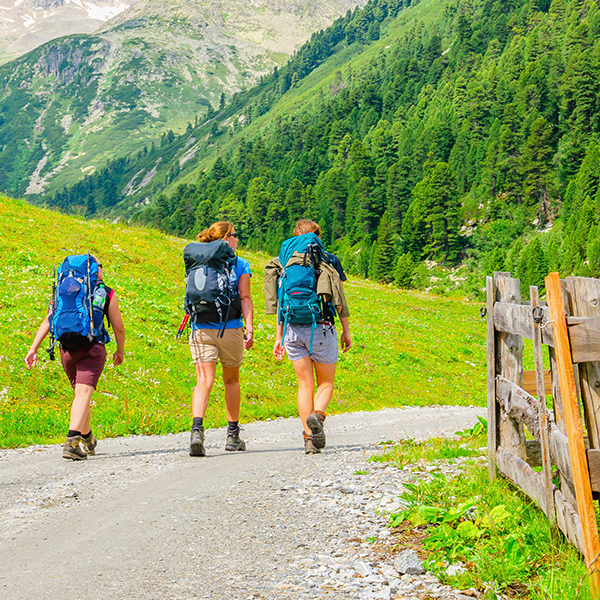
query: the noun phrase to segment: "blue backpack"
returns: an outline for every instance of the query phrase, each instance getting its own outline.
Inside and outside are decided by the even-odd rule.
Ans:
[[[293,237],[283,242],[278,258],[283,268],[279,278],[278,299],[279,306],[278,317],[278,322],[284,324],[283,336],[284,340],[288,324],[311,325],[311,332],[310,353],[312,353],[312,347],[314,332],[318,321],[323,320],[323,302],[317,293],[317,281],[320,273],[319,264],[323,262],[329,262],[320,238],[315,233],[308,233],[303,235]],[[304,253],[304,260],[302,264],[287,265],[295,252]]]
[[[95,341],[106,343],[110,341],[110,337],[104,326],[103,320],[107,294],[106,289],[102,282],[98,283],[98,262],[88,254],[83,255],[68,256],[58,268],[53,286],[53,299],[49,319],[52,344],[49,350],[50,358],[54,356],[53,347],[58,340],[66,350],[85,347]]]

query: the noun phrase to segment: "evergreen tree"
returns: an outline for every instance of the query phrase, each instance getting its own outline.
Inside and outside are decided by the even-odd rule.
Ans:
[[[379,224],[377,240],[374,245],[374,256],[373,263],[370,268],[370,278],[379,281],[390,283],[394,280],[394,266],[396,254],[396,250],[395,235],[391,218],[387,212],[385,212]]]
[[[414,285],[415,264],[411,253],[405,253],[398,257],[394,271],[394,282],[396,286],[406,289],[411,289]]]

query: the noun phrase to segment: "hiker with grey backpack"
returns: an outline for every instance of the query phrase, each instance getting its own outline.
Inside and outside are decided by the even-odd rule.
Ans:
[[[106,344],[111,340],[104,323],[105,318],[112,327],[117,343],[117,349],[113,355],[113,366],[119,366],[124,360],[125,332],[117,298],[113,290],[104,284],[102,264],[89,254],[67,257],[57,270],[53,285],[52,299],[48,314],[40,325],[25,359],[26,366],[30,369],[37,365],[37,352],[43,340],[50,334],[52,343],[49,349],[50,360],[54,360],[55,346],[58,342],[62,365],[74,392],[70,415],[69,429],[63,449],[63,458],[71,460],[85,460],[90,455],[94,455],[98,440],[92,434],[90,403],[106,362]]]
[[[185,304],[186,317],[179,330],[180,336],[187,321],[192,325],[189,343],[196,374],[196,383],[192,397],[192,427],[190,437],[190,457],[206,456],[204,444],[204,419],[216,374],[217,361],[222,363],[222,374],[225,390],[225,402],[228,425],[225,451],[244,451],[247,445],[240,437],[239,417],[240,409],[240,389],[239,372],[245,350],[249,350],[253,345],[253,306],[250,287],[251,270],[248,261],[235,255],[238,239],[234,225],[229,222],[216,222],[198,235],[198,242],[192,242],[184,248],[184,257],[186,281]]]
[[[345,298],[342,281],[345,277],[340,261],[336,256],[326,251],[320,239],[321,230],[317,223],[302,219],[296,224],[293,237],[283,243],[278,257],[270,261],[265,268],[265,288],[266,314],[277,314],[276,339],[272,352],[277,360],[282,360],[286,352],[293,365],[298,381],[297,405],[300,418],[304,427],[303,436],[305,454],[319,453],[326,444],[324,425],[326,411],[333,394],[335,374],[339,353],[335,317],[339,317],[342,327],[340,342],[343,353],[350,349],[351,343],[349,324],[349,309]]]

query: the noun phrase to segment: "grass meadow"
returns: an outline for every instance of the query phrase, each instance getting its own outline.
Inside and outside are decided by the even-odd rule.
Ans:
[[[137,434],[160,434],[188,430],[191,422],[190,401],[195,379],[186,336],[176,343],[174,337],[183,315],[182,304],[184,288],[182,251],[188,240],[170,237],[156,231],[100,221],[88,221],[34,207],[0,195],[0,448],[61,442],[67,429],[72,392],[58,359],[51,363],[42,345],[36,370],[26,370],[24,359],[37,328],[46,313],[51,295],[53,270],[66,255],[90,252],[102,259],[107,284],[116,291],[125,322],[127,339],[125,364],[115,369],[108,363],[93,399],[92,422],[97,437]],[[479,316],[479,304],[460,298],[401,290],[352,277],[345,285],[350,306],[353,348],[340,358],[331,413],[431,404],[485,405],[485,322]],[[262,271],[269,256],[240,250],[239,254],[249,260],[254,274],[252,281],[255,315],[255,347],[247,353],[241,372],[242,400],[241,422],[296,415],[294,376],[290,361],[276,362],[271,353],[274,336],[274,317],[264,315]],[[206,419],[207,428],[226,425],[222,383],[216,381]],[[112,341],[108,347],[109,357],[117,346]]]

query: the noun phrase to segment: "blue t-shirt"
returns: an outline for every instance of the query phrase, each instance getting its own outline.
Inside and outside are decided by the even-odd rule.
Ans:
[[[342,282],[347,280],[347,277],[341,263],[340,259],[335,255],[325,250],[325,254],[326,254],[330,261],[332,266],[337,270],[339,275]]]
[[[245,259],[238,256],[234,268],[231,278],[232,282],[238,283],[241,275],[246,274],[252,275],[249,262]],[[199,329],[219,329],[223,326],[217,322],[212,322],[196,323],[192,322],[192,331]],[[244,326],[242,317],[230,320],[226,322],[225,329],[240,328]]]

